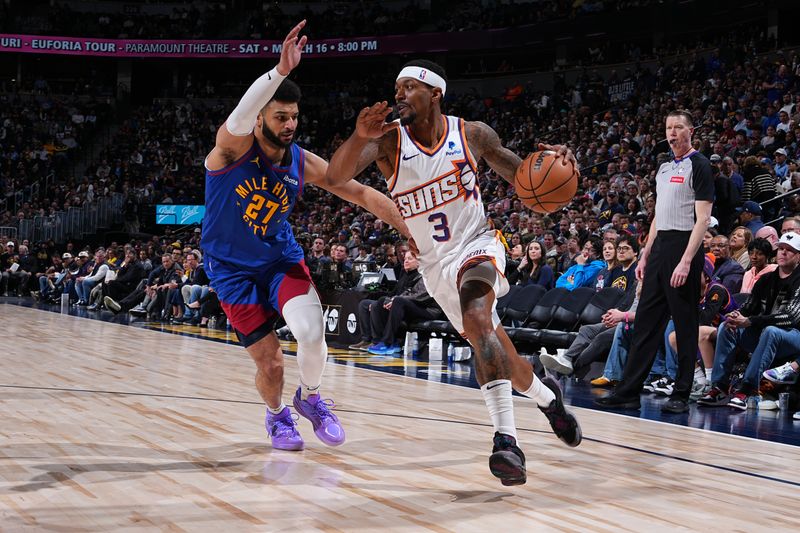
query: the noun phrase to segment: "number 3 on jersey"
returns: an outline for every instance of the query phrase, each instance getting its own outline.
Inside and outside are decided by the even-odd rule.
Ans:
[[[438,242],[444,242],[449,241],[451,237],[446,214],[442,213],[434,213],[428,217],[428,221],[434,223],[438,221],[438,223],[433,226],[433,229],[436,233],[432,235],[432,238]]]

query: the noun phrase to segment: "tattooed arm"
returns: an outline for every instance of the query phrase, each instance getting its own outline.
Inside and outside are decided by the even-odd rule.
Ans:
[[[515,184],[514,176],[522,160],[519,156],[501,144],[498,134],[490,127],[482,122],[477,121],[473,122],[466,122],[465,129],[469,148],[476,160],[482,157],[491,168],[511,184]],[[552,145],[539,143],[538,150],[550,150],[556,152],[563,160],[562,164],[572,164],[577,169],[577,162],[572,152],[564,145]]]
[[[469,148],[476,160],[483,158],[491,168],[506,180],[513,185],[515,173],[521,162],[521,158],[510,150],[502,146],[498,134],[490,127],[482,122],[466,122],[465,131]]]

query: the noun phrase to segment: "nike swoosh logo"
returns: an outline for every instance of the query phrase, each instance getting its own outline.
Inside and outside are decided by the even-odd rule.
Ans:
[[[487,386],[487,390],[490,390],[499,386],[503,384],[502,383],[498,383],[491,386]]]
[[[412,159],[415,157],[416,157],[420,154],[418,153],[408,157],[404,155],[402,158],[404,161]]]

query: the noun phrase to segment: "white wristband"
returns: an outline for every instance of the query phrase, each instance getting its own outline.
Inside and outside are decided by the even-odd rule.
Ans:
[[[276,67],[260,77],[249,87],[236,107],[226,121],[226,128],[232,135],[241,136],[249,135],[253,130],[258,114],[261,110],[272,98],[280,85],[286,77],[278,72]]]

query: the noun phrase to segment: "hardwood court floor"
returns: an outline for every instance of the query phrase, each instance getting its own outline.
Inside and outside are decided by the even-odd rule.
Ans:
[[[101,531],[457,531],[537,531],[776,530],[798,530],[797,498],[800,493],[800,459],[796,447],[576,408],[586,439],[577,450],[561,446],[530,399],[515,400],[521,445],[528,458],[529,483],[520,487],[503,487],[487,470],[491,432],[484,404],[477,390],[339,365],[327,366],[324,390],[334,396],[349,439],[341,448],[327,448],[316,440],[307,421],[299,422],[308,447],[301,453],[271,450],[263,428],[264,410],[253,386],[253,365],[240,347],[9,305],[0,305],[0,421],[0,530]],[[297,381],[295,358],[287,356],[287,401]]]

